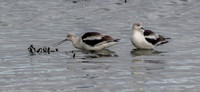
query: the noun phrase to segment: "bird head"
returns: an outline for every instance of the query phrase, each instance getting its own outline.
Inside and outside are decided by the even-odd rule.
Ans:
[[[72,33],[68,33],[70,34],[67,34],[67,38],[61,41],[51,45],[55,46],[54,47],[59,45],[65,42],[66,41],[72,41],[72,42],[76,39],[76,35]]]
[[[142,27],[142,23],[141,22],[137,22],[133,24],[133,29],[135,30],[139,30],[144,29]]]
[[[67,33],[67,37],[66,40],[69,41],[71,41],[77,36],[73,33],[69,33],[68,35]]]

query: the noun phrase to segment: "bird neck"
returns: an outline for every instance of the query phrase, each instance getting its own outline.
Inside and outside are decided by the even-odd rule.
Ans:
[[[142,34],[143,33],[142,29],[133,29],[133,34],[137,33],[141,33]]]
[[[80,42],[80,38],[79,37],[75,37],[71,40],[74,47],[80,49],[81,47]]]

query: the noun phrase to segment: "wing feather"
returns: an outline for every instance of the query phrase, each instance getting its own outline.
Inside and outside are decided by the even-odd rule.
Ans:
[[[159,34],[152,32],[154,31],[148,30],[144,30],[144,33],[143,33],[145,37],[146,40],[153,45],[157,45],[162,44],[168,42],[164,40],[166,39],[162,36],[160,35],[157,35]]]
[[[101,39],[102,35],[101,33],[95,32],[89,32],[85,33],[82,37],[83,41],[84,40],[90,39],[88,40],[95,39]]]
[[[115,41],[119,41],[117,39],[113,39],[113,38],[107,35],[104,35],[97,32],[87,32],[89,33],[85,33],[82,37],[82,41],[86,44],[93,47],[96,46],[104,44],[110,42]]]

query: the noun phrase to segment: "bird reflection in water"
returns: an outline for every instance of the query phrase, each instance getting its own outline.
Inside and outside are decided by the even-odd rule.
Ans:
[[[108,49],[102,49],[104,50],[94,51],[90,51],[90,53],[98,55],[100,57],[118,57],[118,56],[115,52]]]
[[[159,64],[164,64],[164,60],[145,60],[139,59],[135,59],[131,62],[134,63],[146,63]]]
[[[140,56],[151,55],[149,56],[153,55],[157,55],[161,53],[162,53],[164,52],[154,50],[152,49],[147,50],[145,49],[134,49],[130,52],[132,56]]]
[[[73,59],[82,59],[93,58],[108,57],[118,57],[118,55],[113,51],[106,49],[102,49],[104,50],[94,51],[83,50],[79,51],[81,50],[69,51],[65,52],[67,56],[68,55],[71,53],[73,54],[72,58],[73,56]]]
[[[118,57],[118,55],[113,51],[106,49],[102,49],[104,50],[94,51],[83,51],[83,55],[84,53],[85,55],[86,56],[81,59],[94,58],[107,57]]]

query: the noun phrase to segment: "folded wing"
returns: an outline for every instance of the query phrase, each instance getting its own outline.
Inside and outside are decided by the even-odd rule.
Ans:
[[[144,35],[146,40],[153,45],[158,45],[163,44],[169,42],[167,41],[166,41],[164,37],[160,35],[157,35],[159,34],[152,32],[154,31],[148,30],[144,30],[144,34],[143,32]]]
[[[93,47],[96,46],[97,46],[111,42],[117,42],[118,40],[119,39],[114,39],[111,37],[107,35],[104,35],[100,33],[96,32],[89,32],[85,33],[82,37],[82,41],[86,44]]]

